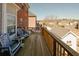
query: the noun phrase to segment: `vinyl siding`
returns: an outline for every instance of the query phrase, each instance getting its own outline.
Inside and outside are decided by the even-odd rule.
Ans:
[[[0,34],[2,31],[2,4],[0,2]]]

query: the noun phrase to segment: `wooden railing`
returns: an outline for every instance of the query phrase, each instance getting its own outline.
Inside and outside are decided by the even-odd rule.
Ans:
[[[42,35],[45,40],[49,50],[51,54],[51,55],[56,56],[79,56],[79,54],[70,47],[64,43],[64,42],[59,39],[59,37],[55,36],[53,33],[49,32],[46,28],[42,27],[41,26],[41,31]]]

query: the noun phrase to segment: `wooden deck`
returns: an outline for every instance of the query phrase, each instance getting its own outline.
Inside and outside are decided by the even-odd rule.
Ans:
[[[46,43],[42,37],[41,33],[39,32],[34,32],[36,33],[32,33],[29,37],[25,39],[24,43],[24,47],[19,50],[21,51],[17,51],[19,52],[15,55],[20,56],[51,56],[51,55],[46,45]]]

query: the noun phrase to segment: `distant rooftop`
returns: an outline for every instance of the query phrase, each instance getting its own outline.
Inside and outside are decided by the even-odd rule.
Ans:
[[[51,32],[57,36],[59,36],[59,38],[62,38],[64,36],[70,31],[75,34],[75,35],[79,37],[79,30],[75,29],[71,29],[59,28],[55,28],[55,27],[51,29]]]

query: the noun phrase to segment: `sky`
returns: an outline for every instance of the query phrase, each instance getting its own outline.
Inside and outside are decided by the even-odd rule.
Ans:
[[[79,3],[30,3],[30,7],[29,10],[35,14],[36,14],[37,18],[37,20],[41,20],[47,17],[47,16],[51,16],[59,18],[70,18],[79,19]]]

